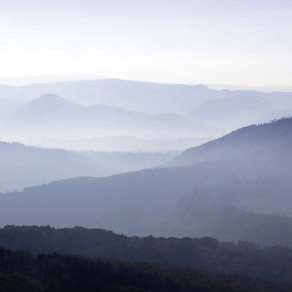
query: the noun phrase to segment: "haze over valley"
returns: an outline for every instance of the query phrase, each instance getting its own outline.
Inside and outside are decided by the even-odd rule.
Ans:
[[[289,219],[291,215],[290,196],[291,157],[290,153],[291,143],[292,118],[284,118],[259,125],[250,125],[198,146],[187,149],[180,154],[178,152],[152,153],[109,152],[54,150],[27,146],[17,143],[1,143],[1,159],[6,166],[1,177],[3,189],[9,189],[9,193],[0,195],[1,205],[0,217],[2,224],[49,225],[57,227],[67,227],[82,226],[91,228],[98,227],[128,235],[183,236],[197,237],[206,235],[229,241],[250,240],[262,245],[292,245],[292,241],[284,235],[290,233],[291,224]],[[66,113],[69,120],[80,115],[88,122],[89,116],[83,114],[89,109],[66,101],[55,95],[49,94],[18,108],[19,117],[24,113],[23,125],[29,117],[33,120],[39,118],[45,125],[53,122],[54,127],[61,123],[58,119],[66,120]],[[44,112],[38,117],[34,106],[45,101],[48,116]],[[249,218],[230,227],[226,222],[237,222],[229,218]],[[282,223],[285,232],[277,237],[273,235]],[[32,109],[31,115],[27,114],[27,109]],[[249,227],[242,225],[247,220]],[[268,216],[262,223],[262,216]],[[56,103],[58,111],[53,110]],[[137,127],[138,122],[132,122]],[[263,231],[267,236],[261,236]]]
[[[64,148],[72,150],[115,151],[158,152],[184,150],[188,148],[219,137],[235,129],[255,123],[262,123],[285,116],[289,116],[292,111],[291,93],[276,92],[270,93],[251,91],[212,90],[202,85],[191,86],[181,85],[166,85],[133,81],[111,79],[101,80],[78,81],[20,86],[0,86],[1,102],[0,118],[1,122],[0,132],[3,140],[9,142],[15,141],[29,145],[56,148]]]
[[[292,291],[292,96],[291,56],[292,1],[243,0],[122,1],[118,0],[104,1],[22,1],[0,1],[0,291],[47,292],[101,291],[130,292],[192,292]]]

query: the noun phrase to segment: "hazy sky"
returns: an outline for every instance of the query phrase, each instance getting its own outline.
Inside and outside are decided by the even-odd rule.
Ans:
[[[31,75],[82,73],[127,79],[172,83],[200,83],[235,84],[255,86],[270,85],[292,85],[292,0],[286,0],[140,0],[8,0],[0,0],[0,77],[17,77]]]

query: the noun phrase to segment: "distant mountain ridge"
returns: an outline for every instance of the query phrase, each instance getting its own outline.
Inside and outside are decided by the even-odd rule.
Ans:
[[[18,141],[25,144],[40,144],[46,147],[65,147],[67,139],[71,141],[71,150],[82,144],[87,146],[79,150],[87,150],[92,149],[92,142],[86,145],[85,141],[98,137],[130,136],[139,139],[146,139],[151,146],[150,151],[162,151],[160,145],[169,143],[167,150],[183,150],[192,146],[199,140],[207,141],[221,136],[233,130],[255,123],[266,122],[270,119],[278,118],[286,112],[292,111],[292,93],[277,92],[267,93],[251,90],[232,91],[228,90],[215,91],[203,85],[160,84],[116,79],[107,79],[103,80],[87,80],[41,84],[33,84],[25,86],[0,86],[0,104],[4,106],[0,114],[0,133],[2,140],[11,141]],[[149,147],[143,147],[142,143],[127,143],[126,151],[148,151]],[[16,105],[8,104],[4,99],[11,99],[28,103],[17,110]],[[48,103],[49,93],[59,96],[72,104],[57,101],[54,96]],[[101,149],[94,145],[94,150],[106,151],[108,144]],[[111,145],[116,144],[115,152],[126,149],[119,149],[119,145],[112,141]],[[45,139],[39,138],[39,132]]]
[[[188,133],[195,132],[212,132],[214,129],[210,127],[199,126],[186,117],[171,113],[165,114],[148,114],[144,112],[130,111],[117,106],[111,106],[103,104],[95,104],[87,107],[75,104],[55,94],[46,94],[32,101],[21,104],[13,110],[11,106],[5,110],[6,114],[0,115],[0,134],[3,140],[10,141],[21,141],[25,144],[41,145],[52,148],[67,148],[67,141],[71,141],[71,149],[78,149],[78,144],[85,144],[85,148],[79,150],[87,150],[92,149],[98,151],[132,151],[147,152],[150,145],[150,152],[160,152],[164,149],[158,144],[165,144],[163,140],[179,145],[178,137],[188,137]],[[113,137],[112,143],[108,142],[109,145],[100,145],[94,142],[90,143],[90,139],[98,138]],[[135,139],[145,139],[149,146],[133,142],[125,141],[124,137],[132,137]],[[121,143],[121,149],[118,143],[114,142],[114,137],[120,137]],[[170,145],[165,151],[173,150]],[[124,145],[129,145],[126,149],[122,146],[124,141]],[[185,143],[192,144],[186,139],[184,139]],[[179,149],[185,149],[182,143]],[[61,145],[56,142],[54,146],[54,141],[60,141]],[[191,136],[190,141],[196,139]],[[136,145],[141,145],[139,150]],[[53,141],[53,146],[49,141]],[[85,141],[89,141],[86,146]]]
[[[95,151],[81,152],[70,151],[59,149],[51,149],[28,146],[17,142],[9,143],[0,141],[0,161],[1,165],[0,174],[0,193],[6,191],[21,190],[26,187],[74,177],[85,176],[91,176],[102,177],[114,174],[154,167],[169,160],[177,154],[176,152],[154,153],[134,153],[112,152],[93,152]]]
[[[60,123],[59,127],[62,127],[62,121],[71,121],[72,126],[76,126],[75,123],[80,124],[87,123],[87,126],[94,124],[98,127],[100,122],[106,122],[107,124],[101,126],[106,127],[108,123],[114,123],[115,128],[116,127],[124,123],[128,127],[138,124],[143,131],[143,125],[151,127],[152,124],[157,128],[159,124],[164,123],[163,126],[167,128],[169,122],[173,126],[178,123],[182,123],[186,127],[190,126],[190,122],[184,117],[173,114],[167,114],[151,115],[141,112],[128,111],[122,108],[115,106],[110,106],[102,104],[95,104],[87,107],[75,104],[55,94],[46,94],[34,100],[20,106],[12,115],[8,116],[12,122],[17,120],[26,121],[34,120],[40,124],[45,119],[54,119],[55,124],[60,118]]]
[[[111,106],[118,106],[128,110],[144,112],[149,114],[172,113],[182,114],[191,103],[194,106],[201,103],[213,95],[213,91],[202,85],[189,86],[187,85],[173,85],[134,81],[129,80],[109,79],[103,80],[89,80],[51,83],[47,84],[34,84],[23,86],[12,86],[0,85],[0,96],[9,99],[20,99],[26,101],[30,101],[48,93],[52,93],[61,96],[67,100],[87,106],[94,104],[103,104]]]
[[[34,147],[26,147],[25,145],[18,143],[8,143],[0,141],[0,159],[1,163],[0,176],[0,191],[3,192],[6,190],[12,191],[16,189],[21,189],[30,185],[48,183],[54,180],[58,180],[67,178],[87,175],[98,176],[105,176],[109,174],[109,171],[103,166],[96,161],[77,153],[59,149],[46,149]]]
[[[214,100],[223,98],[230,100],[234,99],[239,101],[251,99],[256,99],[258,106],[260,101],[264,105],[265,101],[272,104],[278,103],[278,107],[284,110],[287,105],[291,106],[291,92],[278,92],[268,93],[252,90],[223,90],[217,91],[202,85],[162,84],[127,80],[111,79],[103,80],[88,80],[50,83],[44,84],[34,84],[23,86],[14,86],[0,85],[0,94],[1,98],[12,99],[20,99],[24,101],[31,101],[45,94],[52,93],[60,96],[72,102],[86,106],[94,104],[103,104],[111,106],[118,106],[130,110],[144,112],[152,114],[167,113],[188,114],[197,107],[209,100]]]

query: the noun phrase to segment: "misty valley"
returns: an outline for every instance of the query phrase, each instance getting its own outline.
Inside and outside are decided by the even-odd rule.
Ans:
[[[280,291],[292,291],[292,92],[276,92],[268,93],[252,90],[214,90],[202,85],[173,85],[113,79],[61,82],[16,86],[0,85],[0,292],[13,291]]]

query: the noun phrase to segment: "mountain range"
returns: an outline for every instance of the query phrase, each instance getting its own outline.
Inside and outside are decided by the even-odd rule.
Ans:
[[[170,162],[159,168],[137,171],[104,178],[86,177],[72,178],[43,185],[26,188],[21,192],[0,195],[0,219],[3,226],[7,224],[26,225],[51,225],[57,227],[69,227],[78,226],[103,228],[128,235],[187,236],[215,236],[222,240],[252,240],[262,245],[283,245],[292,246],[291,231],[291,202],[289,194],[291,187],[291,140],[290,135],[292,119],[288,118],[265,124],[242,128],[218,139],[185,151]],[[13,214],[8,210],[14,210]]]
[[[89,151],[83,152],[58,149],[48,149],[44,148],[27,146],[18,142],[9,143],[0,141],[0,160],[2,166],[0,172],[0,192],[10,192],[14,190],[21,190],[26,187],[74,177],[87,176],[105,177],[114,174],[155,167],[168,161],[175,156],[179,152],[147,153],[109,152],[99,152]]]
[[[161,84],[111,79],[13,86],[0,86],[0,228],[0,275],[0,291],[97,291],[155,291],[290,291],[292,243],[292,137],[292,92],[274,92],[268,93],[252,90],[213,90],[203,85],[196,86]],[[107,258],[101,260],[89,256]]]
[[[116,79],[92,80],[35,84],[23,86],[10,86],[0,85],[0,134],[3,141],[16,141],[32,145],[41,145],[45,147],[58,147],[70,149],[107,151],[107,147],[114,151],[130,151],[163,151],[163,146],[169,150],[182,150],[222,136],[233,130],[255,123],[265,123],[276,118],[287,117],[292,113],[292,94],[288,92],[279,92],[267,93],[251,90],[213,90],[203,85],[181,85],[161,84]],[[113,137],[119,137],[121,143],[116,143],[114,138],[100,148],[91,141],[95,139],[109,139]],[[131,143],[122,137],[132,137]]]
[[[153,115],[141,112],[129,111],[119,107],[96,104],[87,107],[75,104],[64,99],[54,94],[47,94],[30,102],[22,103],[18,106],[14,104],[1,102],[4,106],[3,113],[0,117],[1,123],[0,132],[10,140],[16,137],[25,141],[34,141],[34,144],[39,144],[46,139],[59,140],[79,140],[107,137],[112,138],[117,137],[132,137],[136,139],[144,139],[148,140],[163,139],[175,140],[180,136],[187,137],[190,132],[202,133],[204,131],[213,131],[212,127],[202,127],[192,122],[189,118],[170,113]],[[95,144],[95,150],[107,150],[106,146]],[[72,142],[71,150],[78,143]],[[120,150],[118,145],[116,145],[115,151]],[[135,150],[134,145],[128,150]],[[84,148],[88,151],[91,146]]]

